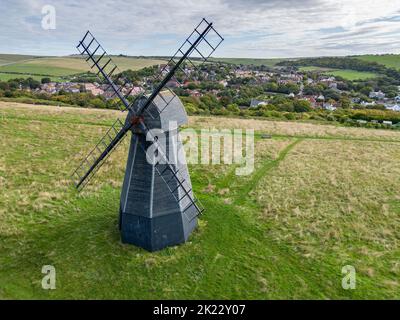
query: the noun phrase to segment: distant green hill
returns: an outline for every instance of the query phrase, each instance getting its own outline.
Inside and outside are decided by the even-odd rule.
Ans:
[[[243,58],[211,58],[210,61],[214,61],[219,62],[237,64],[248,65],[252,65],[259,66],[263,65],[271,67],[275,66],[278,63],[285,60],[295,60],[293,59],[276,58],[272,59],[263,59]]]
[[[370,55],[354,56],[357,58],[366,61],[370,62],[374,62],[385,65],[387,67],[391,68],[400,69],[400,55],[396,54],[384,54],[382,55]]]
[[[31,77],[39,80],[43,77],[49,77],[54,81],[61,81],[60,77],[64,77],[89,71],[90,69],[88,65],[84,59],[78,56],[58,57],[47,57],[16,55],[0,55],[0,80],[6,80],[18,78],[26,78]],[[146,67],[158,64],[165,63],[165,60],[159,59],[147,58],[125,57],[116,56],[112,59],[122,71],[129,69],[136,70]]]
[[[28,55],[9,54],[0,54],[0,66],[5,65],[12,63],[20,62],[21,61],[28,60],[36,58],[36,56]]]
[[[23,78],[32,77],[38,80],[45,76],[51,77],[53,81],[62,81],[61,77],[69,76],[75,74],[89,71],[89,68],[85,61],[80,56],[54,57],[48,57],[29,55],[5,54],[0,54],[0,80],[6,80],[16,78]],[[142,57],[114,56],[113,59],[122,71],[128,69],[137,70],[149,66],[157,64],[165,63],[167,57]],[[211,58],[210,61],[236,64],[274,67],[277,64],[283,61],[289,61],[298,60],[295,58],[291,59],[287,58],[257,59],[249,58]],[[362,55],[353,57],[364,61],[375,62],[385,65],[386,67],[395,68],[400,70],[400,55],[392,54],[385,54],[383,55]],[[345,72],[339,70],[339,75],[352,80],[356,78],[368,78],[376,75],[371,73],[363,73],[359,72],[356,74],[351,70],[345,70]]]

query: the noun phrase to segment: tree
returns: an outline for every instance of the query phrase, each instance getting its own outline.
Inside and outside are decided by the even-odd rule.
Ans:
[[[232,113],[235,114],[239,113],[240,110],[237,104],[230,104],[227,106],[227,110]]]
[[[41,79],[41,83],[43,84],[50,83],[51,82],[51,78],[47,77],[45,77]]]
[[[373,89],[371,86],[365,86],[358,91],[365,95],[368,96],[369,96],[369,93],[374,90]]]
[[[350,101],[349,97],[345,96],[341,96],[341,98],[339,100],[340,106],[344,109],[350,109],[351,105],[351,101]]]
[[[310,102],[306,100],[295,100],[293,106],[294,104],[294,111],[298,113],[307,112],[311,111],[312,110]]]

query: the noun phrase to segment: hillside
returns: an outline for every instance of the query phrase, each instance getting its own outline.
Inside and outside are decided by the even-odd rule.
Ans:
[[[400,156],[398,150],[400,135],[397,131],[354,128],[291,122],[209,117],[190,117],[190,128],[253,128],[257,131],[255,151],[255,171],[249,176],[235,176],[235,165],[191,165],[190,170],[195,192],[206,208],[198,229],[187,244],[154,253],[120,243],[117,221],[120,191],[129,139],[125,139],[85,192],[79,194],[71,187],[70,174],[81,159],[120,114],[116,111],[36,106],[0,102],[0,128],[2,156],[0,160],[0,204],[0,298],[35,299],[39,298],[146,299],[349,299],[399,299],[400,211]],[[56,266],[57,290],[41,290],[41,267],[48,264]],[[349,264],[357,269],[357,290],[342,290],[342,267]],[[260,133],[272,134],[272,139],[260,139]]]
[[[32,77],[36,79],[40,79],[45,76],[49,76],[55,81],[61,81],[60,77],[70,76],[76,74],[89,71],[90,68],[84,59],[76,56],[72,57],[40,57],[0,55],[0,61],[8,61],[7,64],[0,66],[0,80],[7,80],[11,78],[15,78],[20,77],[24,78],[28,77]],[[129,69],[135,70],[161,63],[165,63],[165,60],[116,56],[112,57],[114,61],[122,71]]]
[[[36,56],[28,55],[9,54],[0,54],[0,66],[18,62],[26,60],[30,60],[36,58]]]
[[[278,59],[280,58],[272,59],[266,59],[246,58],[211,58],[210,61],[214,61],[219,62],[228,63],[240,65],[240,64],[245,65],[252,65],[259,66],[264,65],[269,67],[273,67],[274,66],[278,63],[285,60],[292,60],[290,59]]]
[[[392,54],[385,54],[383,55],[368,55],[356,56],[356,58],[366,61],[370,62],[374,62],[385,65],[387,67],[391,68],[400,69],[400,55]]]
[[[300,67],[299,70],[306,72],[312,71],[316,71],[321,72],[325,74],[334,76],[338,76],[351,81],[360,80],[364,80],[378,77],[380,75],[376,73],[359,71],[347,69],[339,69],[327,68],[312,66],[303,66],[305,67]]]

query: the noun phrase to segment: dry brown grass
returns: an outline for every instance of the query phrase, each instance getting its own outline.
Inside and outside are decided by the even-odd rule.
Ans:
[[[400,253],[400,212],[399,208],[400,192],[398,187],[400,183],[400,155],[396,144],[385,142],[330,141],[308,140],[299,144],[275,170],[263,180],[252,195],[264,206],[262,218],[269,223],[268,235],[278,242],[289,243],[305,257],[317,259],[333,257],[337,260],[350,262],[370,277],[387,274],[393,271],[393,275],[400,276],[399,268],[395,269]]]
[[[213,117],[193,116],[190,117],[189,126],[195,127],[223,129],[227,128],[232,129],[253,129],[259,132],[264,132],[275,135],[301,136],[318,137],[335,137],[348,138],[371,139],[390,139],[400,141],[400,131],[382,130],[361,128],[349,127],[343,127],[325,124],[324,125],[308,123],[295,122],[262,120]]]

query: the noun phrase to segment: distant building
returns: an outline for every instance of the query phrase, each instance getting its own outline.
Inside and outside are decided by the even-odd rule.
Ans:
[[[311,106],[315,107],[317,103],[316,99],[314,98],[316,97],[310,96],[304,96],[303,99],[309,101],[311,105]]]
[[[369,96],[370,98],[383,99],[385,98],[385,94],[381,91],[376,91],[378,92],[371,91],[373,92],[370,92]]]
[[[388,110],[395,111],[399,112],[400,110],[400,106],[396,104],[394,105],[388,105],[384,107]]]
[[[250,106],[251,107],[256,107],[262,105],[267,105],[268,103],[268,102],[260,100],[255,99],[251,99]]]
[[[171,80],[167,82],[166,87],[171,88],[178,88],[182,85],[176,80],[171,79]]]
[[[104,90],[100,88],[100,86],[96,83],[85,83],[84,86],[86,92],[90,92],[92,94],[96,96],[101,95],[104,93]]]
[[[222,86],[227,87],[228,83],[228,82],[224,80],[220,80],[222,81],[219,81],[219,84],[224,85]]]
[[[363,101],[362,100],[360,104],[363,106],[371,106],[376,104],[375,101],[369,102]]]
[[[335,111],[337,109],[333,104],[329,103],[323,103],[323,108],[326,110],[331,111]]]
[[[193,97],[201,97],[202,95],[202,93],[200,91],[196,90],[188,90],[189,95]]]

